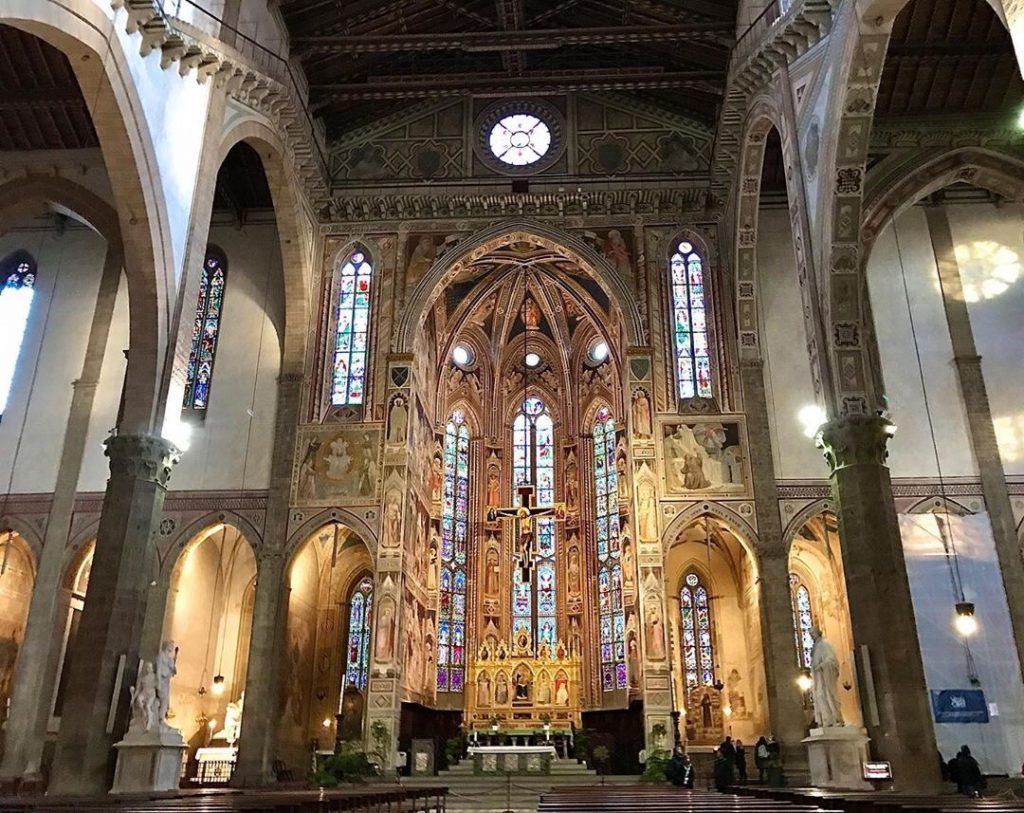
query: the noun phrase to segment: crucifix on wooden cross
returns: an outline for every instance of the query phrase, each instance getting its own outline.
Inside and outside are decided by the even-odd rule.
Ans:
[[[537,519],[550,518],[556,521],[564,520],[566,511],[564,503],[556,503],[549,506],[533,506],[534,486],[528,484],[518,486],[519,505],[505,508],[492,508],[488,511],[487,520],[492,522],[502,519],[514,519],[514,546],[521,570],[521,580],[525,583],[529,583],[536,553],[534,546],[534,524]]]

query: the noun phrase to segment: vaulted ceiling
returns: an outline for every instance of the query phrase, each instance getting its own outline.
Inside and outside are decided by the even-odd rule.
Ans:
[[[550,95],[576,90],[610,90],[634,92],[655,103],[713,125],[716,120],[735,32],[736,0],[353,0],[281,0],[280,8],[290,32],[292,53],[300,58],[311,86],[311,106],[326,124],[329,137],[336,137],[374,118],[426,99],[456,96],[504,97]]]

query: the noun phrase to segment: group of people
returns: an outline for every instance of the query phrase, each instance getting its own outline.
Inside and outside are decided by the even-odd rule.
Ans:
[[[727,736],[715,751],[713,773],[716,789],[724,792],[730,785],[747,783],[748,778],[747,750],[742,741]],[[753,749],[754,764],[758,771],[760,781],[772,784],[782,784],[781,759],[781,748],[774,736],[760,737]],[[674,785],[693,789],[695,774],[693,764],[681,747],[677,747],[665,770],[667,779]]]
[[[981,792],[986,788],[986,781],[978,762],[971,753],[970,748],[964,744],[955,757],[946,762],[939,753],[940,768],[943,780],[956,783],[958,792],[971,798],[981,798]]]

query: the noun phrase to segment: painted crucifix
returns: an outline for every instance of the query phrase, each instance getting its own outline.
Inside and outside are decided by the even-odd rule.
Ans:
[[[521,572],[521,579],[524,584],[530,584],[536,553],[535,521],[544,518],[551,518],[558,522],[565,519],[566,511],[564,503],[555,503],[549,506],[533,506],[534,486],[527,484],[518,486],[519,506],[489,509],[487,516],[488,522],[494,522],[500,519],[514,519],[513,547]]]

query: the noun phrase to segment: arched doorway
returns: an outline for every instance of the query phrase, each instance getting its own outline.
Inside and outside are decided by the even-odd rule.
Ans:
[[[48,731],[52,733],[59,730],[70,670],[70,654],[73,650],[73,646],[84,609],[95,549],[95,541],[93,538],[83,545],[74,557],[66,571],[62,586],[67,600],[66,609],[58,631],[61,636],[60,651],[53,694]]]
[[[244,693],[256,575],[256,563],[250,542],[235,526],[221,522],[205,528],[193,537],[180,553],[171,575],[162,639],[174,641],[178,647],[177,674],[172,685],[171,709],[174,716],[173,725],[181,731],[193,755],[195,750],[212,743],[232,745],[238,731],[224,729],[230,702],[244,707]]]
[[[766,729],[767,715],[760,616],[758,567],[742,535],[725,521],[705,513],[691,522],[672,541],[666,557],[665,571],[669,598],[670,656],[672,660],[676,706],[683,714],[681,726],[684,741],[697,747],[717,745],[725,735],[751,743]]]
[[[349,527],[333,521],[312,533],[294,552],[287,574],[288,593],[285,646],[282,656],[280,743],[281,758],[293,765],[304,765],[312,741],[322,750],[332,750],[339,734],[337,718],[341,715],[342,734],[356,740],[361,732],[366,685],[368,681],[373,622],[376,616],[373,597],[373,564],[366,542]],[[354,699],[352,691],[345,692],[351,684],[359,693]]]
[[[36,572],[35,558],[26,540],[14,530],[7,530],[0,544],[0,719],[6,721],[9,711],[14,673],[19,650],[22,644]]]

